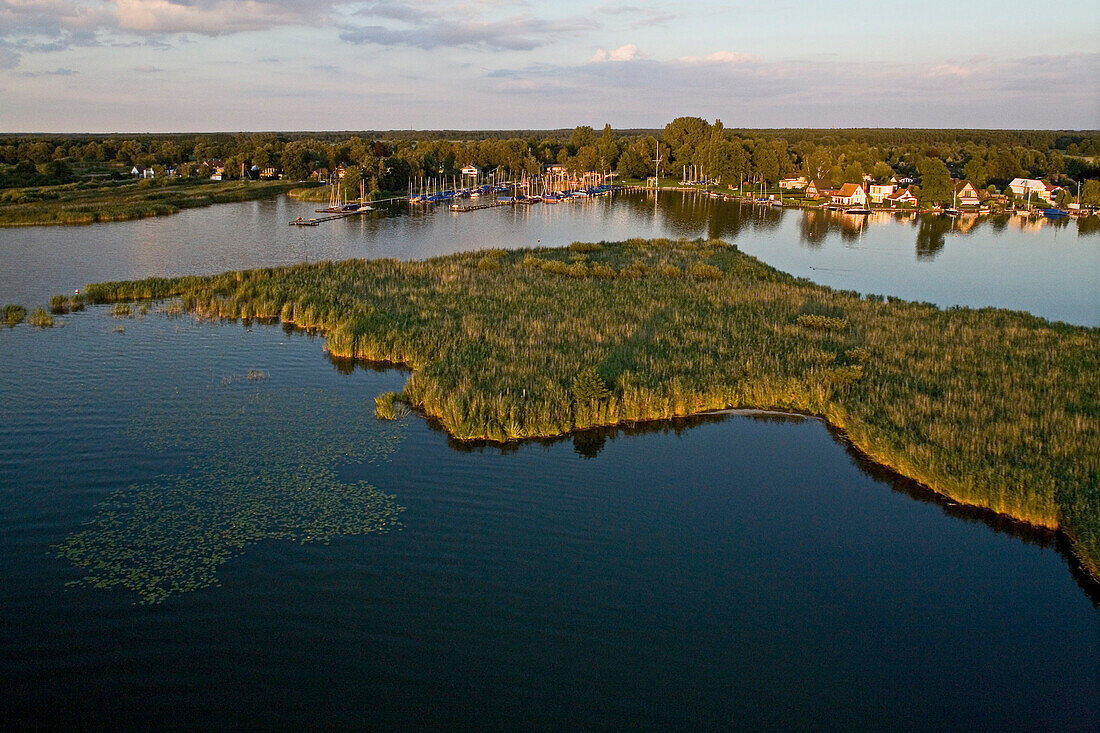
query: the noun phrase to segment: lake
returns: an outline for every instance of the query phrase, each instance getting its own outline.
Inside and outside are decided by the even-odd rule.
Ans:
[[[501,447],[456,443],[415,414],[386,424],[369,417],[375,394],[402,386],[405,373],[330,361],[316,338],[277,326],[202,323],[155,312],[121,319],[96,306],[51,330],[0,329],[0,542],[4,720],[12,724],[217,727],[586,728],[930,727],[1091,728],[1100,720],[1100,593],[1076,569],[1057,537],[955,507],[860,459],[815,419],[722,415]],[[285,223],[315,207],[282,199],[191,210],[172,217],[89,227],[0,230],[0,301],[33,304],[93,281],[357,257],[418,258],[487,246],[546,246],[634,236],[721,236],[770,264],[829,285],[940,303],[1021,308],[1055,319],[1097,326],[1098,236],[1083,222],[883,221],[742,207],[686,194],[463,213],[398,211],[299,229]]]

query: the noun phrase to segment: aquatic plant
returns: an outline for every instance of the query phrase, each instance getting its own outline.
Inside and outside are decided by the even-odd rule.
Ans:
[[[86,292],[95,303],[178,296],[187,311],[209,318],[271,317],[325,333],[327,350],[338,356],[407,364],[411,370],[403,399],[436,418],[457,438],[501,441],[565,433],[587,427],[660,419],[731,407],[754,407],[817,414],[844,432],[866,455],[962,503],[983,506],[1033,524],[1061,528],[1072,537],[1085,565],[1100,569],[1100,513],[1096,509],[1100,449],[1100,330],[1054,323],[1023,313],[996,309],[950,309],[829,289],[778,271],[720,241],[631,240],[582,248],[519,250],[493,256],[500,268],[479,268],[486,253],[463,253],[418,263],[389,260],[330,262],[194,277],[96,284]],[[578,370],[590,368],[604,378],[611,397],[579,404],[572,388]]]
[[[45,309],[38,307],[33,310],[27,318],[27,324],[40,328],[49,328],[54,326],[54,319]]]
[[[80,582],[102,588],[120,587],[136,593],[142,602],[159,603],[176,594],[216,585],[218,568],[253,543],[274,539],[323,543],[336,536],[384,532],[395,527],[402,509],[393,498],[365,482],[345,483],[336,477],[337,460],[384,461],[400,441],[399,428],[364,416],[356,406],[326,390],[286,390],[260,381],[231,381],[198,401],[154,402],[133,419],[130,434],[153,450],[171,450],[191,454],[186,471],[117,491],[99,506],[97,515],[84,529],[66,538],[57,548],[57,553],[88,572]],[[325,409],[326,421],[315,420],[318,408]]]
[[[27,314],[26,308],[17,304],[8,304],[3,307],[2,316],[2,321],[4,325],[11,327],[23,322]]]

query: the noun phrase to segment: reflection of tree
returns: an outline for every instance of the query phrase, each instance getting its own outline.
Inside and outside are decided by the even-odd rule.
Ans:
[[[595,458],[605,445],[607,438],[607,431],[603,430],[595,430],[593,431],[584,431],[576,433],[573,437],[574,452],[586,458]]]
[[[800,240],[815,248],[823,246],[830,227],[830,217],[827,211],[821,210],[805,210],[799,220]]]
[[[945,242],[945,236],[952,227],[952,218],[938,215],[920,216],[918,223],[918,228],[916,240],[916,254],[918,259],[932,259],[943,249]]]
[[[1077,218],[1078,236],[1093,235],[1100,233],[1100,216],[1093,215],[1091,216]]]

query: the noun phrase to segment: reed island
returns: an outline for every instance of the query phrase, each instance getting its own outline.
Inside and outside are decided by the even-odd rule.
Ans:
[[[819,417],[838,429],[865,455],[959,503],[983,507],[1029,524],[1064,531],[1087,573],[1100,576],[1100,329],[1053,323],[1026,313],[999,309],[948,308],[827,288],[781,272],[721,241],[630,240],[623,242],[577,243],[562,249],[485,250],[417,262],[350,260],[199,276],[92,284],[85,291],[91,303],[176,298],[186,312],[209,318],[277,320],[322,333],[333,355],[404,365],[410,372],[402,394],[377,397],[378,414],[392,413],[395,399],[421,410],[457,438],[508,441],[737,407],[795,411]]]

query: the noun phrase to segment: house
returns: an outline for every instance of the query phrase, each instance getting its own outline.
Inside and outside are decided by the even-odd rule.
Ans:
[[[867,196],[861,184],[847,183],[832,195],[833,202],[844,205],[851,206],[867,206]]]
[[[954,203],[959,206],[978,206],[980,203],[980,197],[975,187],[967,180],[955,181],[954,182],[955,191],[954,196]]]
[[[462,177],[471,177],[475,178],[479,177],[481,173],[481,169],[477,166],[473,165],[468,165],[464,167],[460,170]]]
[[[829,196],[833,188],[831,183],[817,179],[808,182],[804,192],[806,198],[813,199]]]
[[[910,188],[898,189],[887,197],[887,201],[892,208],[900,205],[905,206],[916,206],[918,202],[917,198],[913,193]]]
[[[210,160],[205,160],[201,163],[210,171],[210,180],[221,181],[224,177],[224,171],[225,165],[223,160],[217,159],[212,159]]]
[[[1048,185],[1037,179],[1033,179],[1015,178],[1010,182],[1009,187],[1015,196],[1022,199],[1026,199],[1032,194],[1038,198],[1046,201],[1049,203],[1053,201],[1054,194],[1058,191],[1058,187]]]
[[[807,180],[805,177],[798,177],[796,178],[786,178],[779,181],[780,188],[789,190],[806,188]]]
[[[896,186],[891,182],[886,184],[871,184],[868,189],[868,196],[871,202],[877,204],[881,204],[896,190]]]
[[[131,175],[146,179],[154,178],[155,172],[152,167],[145,167],[139,168],[138,166],[134,166],[131,171]]]
[[[261,170],[260,177],[263,179],[273,179],[277,178],[277,173],[276,168],[272,167],[268,167]]]

